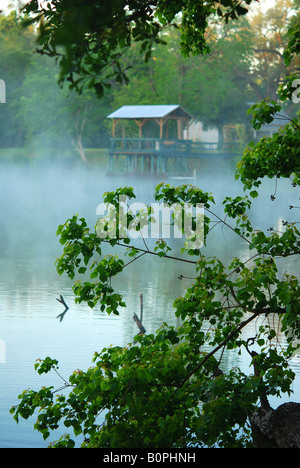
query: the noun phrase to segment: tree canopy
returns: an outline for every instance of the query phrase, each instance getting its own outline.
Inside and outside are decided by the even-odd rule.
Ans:
[[[100,2],[96,0],[83,1],[53,0],[50,4],[34,0],[27,3],[24,10],[28,17],[27,23],[39,23],[39,42],[41,46],[41,52],[57,58],[60,66],[60,82],[67,80],[80,92],[83,83],[87,82],[89,86],[94,88],[99,96],[103,95],[104,87],[110,87],[110,81],[113,76],[118,82],[127,81],[126,69],[123,65],[122,60],[123,55],[133,43],[138,43],[146,61],[150,58],[153,45],[164,43],[163,32],[167,27],[174,27],[180,31],[180,45],[182,53],[186,56],[208,53],[209,48],[205,35],[208,24],[212,22],[223,21],[227,22],[245,15],[248,10],[243,4],[250,5],[253,0],[247,0],[243,3],[239,0],[227,0],[203,2],[203,0],[176,1],[160,0],[142,2],[117,0],[109,2]]]

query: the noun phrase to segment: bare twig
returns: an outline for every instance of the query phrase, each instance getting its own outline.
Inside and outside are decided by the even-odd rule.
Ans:
[[[63,320],[64,316],[69,309],[69,308],[64,299],[62,295],[60,295],[60,299],[56,298],[57,301],[61,303],[65,306],[65,310],[60,314],[56,317],[59,318],[60,318],[60,323]]]

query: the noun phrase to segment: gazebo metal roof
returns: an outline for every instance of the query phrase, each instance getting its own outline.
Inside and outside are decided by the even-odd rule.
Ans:
[[[179,119],[182,118],[186,119],[190,119],[193,117],[178,105],[134,105],[130,106],[125,105],[127,106],[123,106],[106,117],[112,119],[148,119],[173,118]]]

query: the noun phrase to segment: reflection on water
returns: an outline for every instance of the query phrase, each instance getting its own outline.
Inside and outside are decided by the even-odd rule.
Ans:
[[[149,202],[157,181],[130,181],[106,179],[95,171],[56,171],[52,168],[47,168],[40,173],[35,168],[18,169],[6,168],[0,175],[0,213],[1,219],[0,242],[0,346],[5,344],[5,359],[0,357],[0,447],[47,447],[39,434],[34,432],[32,420],[22,421],[17,425],[8,411],[11,406],[17,402],[17,396],[26,388],[38,389],[43,385],[61,386],[61,382],[55,374],[39,376],[34,371],[34,361],[48,355],[59,360],[61,376],[67,377],[75,369],[89,367],[94,352],[108,345],[123,345],[131,341],[138,330],[133,318],[134,313],[139,314],[141,292],[143,296],[143,323],[148,333],[154,332],[164,321],[173,326],[179,323],[173,313],[172,304],[175,298],[183,294],[190,283],[188,279],[178,279],[179,275],[193,277],[193,266],[171,260],[148,257],[132,263],[119,277],[113,279],[113,286],[123,294],[128,308],[120,311],[120,316],[108,316],[83,304],[75,305],[70,280],[56,274],[54,260],[62,251],[55,236],[56,226],[77,212],[88,219],[91,225],[96,223],[95,211],[103,192],[125,184],[135,186],[142,202]],[[229,261],[234,255],[246,260],[249,256],[246,246],[227,231],[214,229],[207,254],[220,256],[222,260]],[[254,211],[254,222],[267,228],[277,222],[283,206],[291,204],[294,194],[286,188],[281,204],[272,205],[276,210],[271,215],[270,206]],[[231,179],[199,179],[198,186],[215,194],[217,200],[228,194],[234,196]],[[240,366],[244,372],[249,372],[249,356],[232,352],[228,354],[223,362],[224,367]],[[280,265],[282,275],[287,269],[290,273],[299,274],[300,265],[294,258]],[[70,308],[61,323],[57,317],[63,310],[63,306],[56,299],[61,294]],[[297,377],[294,396],[290,400],[300,401],[299,382]],[[300,376],[300,358],[295,356],[292,366]],[[254,336],[256,324],[247,331],[247,336]]]

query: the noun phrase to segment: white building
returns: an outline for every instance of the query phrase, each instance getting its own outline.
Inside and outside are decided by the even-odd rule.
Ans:
[[[198,121],[193,120],[191,121],[190,121],[186,129],[184,129],[183,136],[184,134],[184,139],[191,140],[196,142],[217,143],[218,141],[218,130],[215,128],[204,130],[203,125],[202,123]]]

